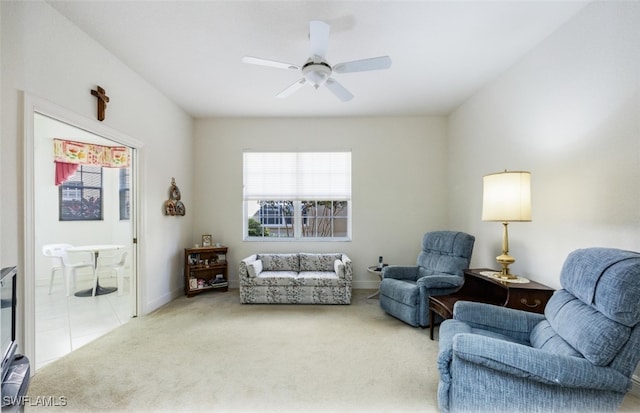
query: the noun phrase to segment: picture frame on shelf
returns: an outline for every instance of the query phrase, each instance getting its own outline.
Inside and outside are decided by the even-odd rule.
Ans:
[[[212,236],[209,234],[203,234],[202,237],[202,246],[205,247],[211,247],[212,245]]]

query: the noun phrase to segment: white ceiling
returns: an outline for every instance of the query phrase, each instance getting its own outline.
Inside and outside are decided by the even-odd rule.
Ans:
[[[585,6],[586,1],[304,1],[48,1],[52,6],[194,117],[259,116],[324,116],[439,115],[449,113],[485,85],[491,82]],[[300,78],[300,74],[292,71],[241,63],[241,57],[248,55],[302,65],[309,55],[308,26],[310,20],[323,20],[331,26],[327,58],[330,64],[389,54],[393,62],[391,69],[371,72],[334,74],[334,78],[356,96],[352,101],[342,103],[325,88],[305,87],[284,100],[274,96]],[[109,87],[96,78],[96,83]]]

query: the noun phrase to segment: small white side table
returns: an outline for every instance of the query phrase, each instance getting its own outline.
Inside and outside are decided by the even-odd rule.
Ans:
[[[379,278],[381,282],[382,278],[382,271],[377,268],[377,264],[372,266],[366,267],[369,273],[377,275]],[[367,299],[370,299],[378,295],[379,295],[380,291],[379,288],[376,292],[369,296],[367,296]]]

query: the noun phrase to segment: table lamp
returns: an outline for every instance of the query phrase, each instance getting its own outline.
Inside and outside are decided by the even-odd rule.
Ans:
[[[501,272],[496,274],[497,278],[511,280],[519,278],[509,272],[509,265],[515,262],[515,258],[509,255],[508,232],[508,222],[531,222],[531,213],[530,172],[506,170],[502,172],[490,174],[483,177],[483,198],[482,221],[489,221],[502,222],[503,226],[502,254],[495,258],[502,268]]]

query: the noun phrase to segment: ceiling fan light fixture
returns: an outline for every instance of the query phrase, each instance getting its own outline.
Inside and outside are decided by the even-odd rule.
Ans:
[[[302,70],[302,74],[307,81],[310,82],[313,87],[317,89],[326,82],[326,81],[330,76],[332,71],[330,66],[325,63],[312,63],[304,66]]]

